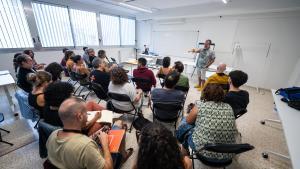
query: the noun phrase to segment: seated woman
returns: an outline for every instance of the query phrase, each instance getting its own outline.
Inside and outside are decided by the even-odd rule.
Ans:
[[[164,57],[163,60],[163,64],[158,71],[156,76],[159,77],[160,74],[165,75],[169,74],[172,70],[172,68],[170,68],[170,66],[171,58],[169,57]]]
[[[68,57],[66,57],[66,52],[70,49],[65,48],[64,47],[62,51],[64,56],[63,57],[60,63],[60,64],[64,69],[65,76],[69,77],[67,76],[69,76],[66,68],[66,64],[68,59]]]
[[[30,93],[32,90],[32,84],[27,81],[27,75],[30,73],[34,73],[36,72],[33,67],[33,62],[30,56],[29,56],[25,54],[22,54],[18,56],[17,55],[16,62],[18,66],[17,79],[17,83],[18,87],[19,87],[27,93]]]
[[[150,123],[142,129],[139,144],[139,148],[137,157],[136,164],[134,164],[133,169],[192,169],[191,161],[188,156],[183,156],[181,152],[180,153],[180,148],[175,137],[173,136],[172,132],[165,128],[162,124]]]
[[[44,111],[44,118],[45,122],[54,126],[58,126],[62,127],[64,125],[63,124],[58,114],[58,109],[62,102],[71,97],[73,92],[74,92],[74,88],[70,83],[64,82],[56,82],[48,85],[44,92],[44,96],[46,105]],[[100,113],[97,113],[93,119],[87,123],[85,127],[86,131],[86,133],[91,133],[93,132],[88,131],[92,129],[94,131],[98,130],[101,126],[100,127],[96,122],[100,117]],[[100,111],[104,109],[102,106],[92,101],[90,101],[86,103],[87,109],[89,111]],[[99,126],[98,127],[93,126],[95,125]]]
[[[61,74],[62,71],[64,70],[62,66],[56,62],[53,62],[48,65],[47,66],[45,69],[45,71],[49,72],[52,76],[52,80],[53,82],[60,81],[62,79]]]
[[[180,72],[180,77],[176,85],[176,86],[180,86],[184,87],[189,88],[189,81],[188,77],[187,77],[184,75],[182,73],[184,69],[184,66],[182,62],[180,61],[176,61],[174,64],[174,65],[173,69],[177,71],[179,74]]]
[[[98,53],[98,57],[99,59],[104,61],[106,64],[106,69],[109,69],[109,71],[114,67],[118,66],[115,60],[111,58],[107,57],[106,52],[105,50],[99,50]]]
[[[33,88],[32,92],[29,93],[28,98],[28,103],[34,108],[39,111],[41,119],[42,117],[43,119],[43,112],[45,104],[44,95],[44,90],[48,85],[51,81],[51,74],[45,71],[39,71],[37,72],[28,74],[27,79],[28,81],[32,83],[33,87]]]
[[[139,106],[141,102],[142,94],[143,93],[141,89],[137,89],[137,91],[134,86],[128,82],[128,77],[124,69],[120,67],[114,67],[111,72],[111,81],[108,88],[108,91],[113,93],[124,94],[128,95],[130,97],[131,101],[133,101],[135,106],[137,107]],[[114,100],[112,100],[112,104],[113,104],[115,108],[122,110],[130,110],[132,106],[131,105],[130,103],[126,102],[121,102]]]
[[[176,134],[179,141],[182,142],[184,148],[188,151],[188,147],[192,148],[195,151],[200,150],[203,145],[210,143],[223,143],[232,144],[236,143],[236,137],[238,133],[235,122],[235,119],[233,111],[229,104],[222,102],[224,98],[224,92],[221,86],[216,84],[208,84],[206,88],[202,92],[201,101],[197,103],[191,111],[186,118],[183,118],[181,123]],[[210,152],[208,151],[201,151],[200,154],[204,157],[213,161],[217,161],[230,159],[235,155],[231,154]],[[184,137],[182,137],[186,139],[182,139],[179,133],[187,133]],[[191,128],[189,132],[183,130],[189,129],[187,128]]]
[[[33,68],[37,70],[43,69],[45,64],[44,63],[38,64],[35,59],[34,56],[34,52],[31,50],[24,50],[23,53],[28,55],[32,58],[33,62]]]
[[[73,66],[72,71],[81,75],[83,75],[84,78],[79,82],[87,82],[89,81],[90,71],[89,69],[85,67],[84,62],[84,61],[80,55],[74,55],[76,56],[72,57],[72,59],[75,64]]]
[[[64,60],[66,60],[66,63],[65,66],[62,62],[61,64],[67,71],[71,71],[74,65],[74,63],[72,59],[72,57],[76,56],[75,55],[73,51],[69,50],[65,52],[65,55]]]

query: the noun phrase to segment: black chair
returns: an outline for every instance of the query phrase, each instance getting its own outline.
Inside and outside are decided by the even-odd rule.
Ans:
[[[13,144],[9,142],[3,140],[2,138],[1,131],[0,133],[0,142],[8,144],[12,146],[13,146]],[[3,113],[0,113],[0,122],[3,122],[4,121],[4,117]],[[0,130],[4,131],[5,132],[10,133],[10,131],[0,128]]]
[[[247,109],[243,109],[241,110],[237,113],[233,114],[235,115],[235,119],[237,119],[246,113],[247,113]]]
[[[219,153],[227,153],[238,154],[254,149],[254,146],[251,145],[247,143],[243,144],[205,144],[200,150],[196,152],[192,152],[192,154],[190,157],[192,160],[193,169],[194,169],[194,159],[196,159],[200,160],[203,164],[214,167],[221,167],[225,169],[228,166],[232,163],[232,159],[223,159],[225,160],[214,159],[208,158],[200,154],[202,150],[203,151],[205,150],[207,151]]]
[[[68,81],[69,82],[71,81],[76,82],[71,84],[74,86],[78,83],[78,81],[75,75],[75,72],[68,70],[68,73],[70,77]]]
[[[51,134],[51,133],[57,129],[61,128],[62,127],[54,126],[52,125],[47,123],[42,120],[38,125],[39,142],[39,154],[41,158],[46,158],[48,154],[47,152],[46,143],[48,139],[48,138]]]
[[[175,86],[174,88],[175,90],[179,90],[183,92],[187,95],[188,91],[189,91],[189,87],[179,86]]]
[[[120,94],[116,93],[108,92],[108,94],[107,94],[110,99],[111,100],[107,103],[111,105],[109,106],[108,104],[107,108],[116,113],[122,114],[126,114],[133,115],[133,119],[135,119],[135,118],[141,110],[142,101],[141,100],[141,105],[137,108],[135,107],[133,102],[128,95],[124,94]],[[120,102],[126,102],[130,103],[131,107],[127,110],[121,110],[115,107],[113,104],[112,100],[114,100]],[[131,123],[129,130],[129,132],[131,132],[133,124]],[[130,113],[133,111],[134,111],[134,113]]]
[[[99,104],[101,100],[103,100],[107,101],[109,98],[107,94],[101,85],[101,84],[96,83],[92,82],[90,86],[91,90],[93,90],[96,95],[98,98],[99,99],[98,104]],[[87,94],[86,98],[88,96]]]
[[[143,89],[141,90],[145,93],[149,93],[151,91],[152,83],[150,79],[143,78],[139,77],[134,77],[132,78],[131,79],[131,80],[134,84],[136,86],[141,89]]]
[[[163,88],[164,86],[164,82],[166,75],[164,74],[157,74],[157,76],[160,82],[161,87]]]
[[[182,112],[183,107],[183,103],[179,102],[153,102],[152,108],[153,118],[153,122],[155,119],[161,122],[170,123],[174,123],[174,126],[176,130],[176,128],[177,122],[179,117]],[[160,113],[163,113],[163,118],[162,115]],[[166,117],[168,118],[165,118]]]
[[[80,97],[80,95],[84,89],[88,89],[89,91],[88,95],[91,91],[90,90],[90,86],[91,82],[90,81],[87,77],[87,74],[80,74],[75,72],[75,77],[79,83],[80,86],[75,91],[74,93],[76,93],[79,88],[81,87],[81,89],[78,94]]]

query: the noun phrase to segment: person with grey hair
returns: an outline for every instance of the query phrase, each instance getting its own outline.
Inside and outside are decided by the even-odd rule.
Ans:
[[[106,93],[108,92],[108,88],[110,80],[110,73],[108,67],[107,69],[107,64],[104,59],[101,59],[97,58],[93,60],[92,64],[94,69],[90,74],[90,78],[91,82],[97,83],[101,85]]]
[[[92,62],[96,57],[95,54],[95,52],[93,48],[90,48],[86,49],[86,50],[88,57],[87,59],[84,59],[85,62],[88,67],[88,68],[92,68],[93,67]]]
[[[78,98],[69,98],[63,102],[59,108],[59,116],[63,124],[63,129],[59,129],[53,132],[49,137],[46,145],[48,152],[48,159],[52,164],[58,168],[86,168],[109,169],[113,169],[113,161],[109,150],[108,135],[104,132],[100,130],[95,133],[95,137],[99,139],[99,144],[101,145],[101,149],[99,149],[97,143],[93,139],[82,134],[82,128],[86,125],[87,121],[87,109],[83,100]]]

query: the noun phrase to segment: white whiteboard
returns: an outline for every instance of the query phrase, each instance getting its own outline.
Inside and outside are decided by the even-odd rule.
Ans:
[[[153,40],[153,47],[152,51],[156,53],[160,56],[167,56],[178,58],[183,58],[181,57],[193,59],[194,55],[190,53],[188,53],[188,50],[197,47],[198,35],[199,35],[198,31],[154,31],[152,32]]]

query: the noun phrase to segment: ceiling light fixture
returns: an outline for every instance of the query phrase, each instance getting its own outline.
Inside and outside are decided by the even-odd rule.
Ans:
[[[227,4],[227,0],[222,0],[224,4]]]
[[[136,10],[149,13],[153,13],[153,11],[139,7],[131,5],[126,3],[120,2],[119,4],[126,7]]]

